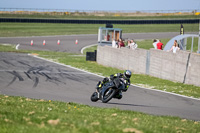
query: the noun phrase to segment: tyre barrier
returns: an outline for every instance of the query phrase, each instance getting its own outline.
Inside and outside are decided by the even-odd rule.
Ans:
[[[96,49],[94,52],[86,52],[86,61],[96,61],[97,51]]]

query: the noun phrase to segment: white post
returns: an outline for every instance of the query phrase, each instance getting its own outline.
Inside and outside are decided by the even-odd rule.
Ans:
[[[199,21],[199,32],[198,45],[198,49],[197,53],[200,53],[200,18]]]
[[[194,37],[192,37],[192,41],[191,48],[191,54],[193,51],[193,45]]]

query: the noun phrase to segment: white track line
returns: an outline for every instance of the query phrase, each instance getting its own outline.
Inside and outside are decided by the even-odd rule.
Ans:
[[[27,55],[43,60],[57,64],[63,66],[74,69],[80,71],[93,75],[103,78],[105,77],[94,73],[92,73],[78,68],[72,67],[73,66],[63,64],[49,60],[44,58],[29,54]],[[170,92],[168,92],[160,90],[146,88],[131,84],[131,86],[132,86],[148,90],[160,92],[169,94],[182,97],[186,98],[200,101],[200,99],[186,96]]]
[[[21,44],[17,44],[16,46],[16,50],[18,50],[20,45]]]
[[[87,48],[98,45],[99,44],[94,44],[86,46],[81,49],[81,54],[83,54],[83,51]]]

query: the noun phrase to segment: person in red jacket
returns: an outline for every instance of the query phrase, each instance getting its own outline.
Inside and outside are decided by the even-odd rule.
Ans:
[[[125,45],[122,39],[119,39],[118,46],[119,48],[124,47],[125,47]]]
[[[157,44],[157,49],[162,50],[163,42],[162,44],[160,39],[159,42]]]

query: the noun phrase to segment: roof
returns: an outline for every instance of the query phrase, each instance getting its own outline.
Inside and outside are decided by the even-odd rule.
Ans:
[[[111,28],[99,27],[99,29],[108,30],[116,30],[114,31],[118,30],[116,31],[122,31],[122,29],[118,28]]]

